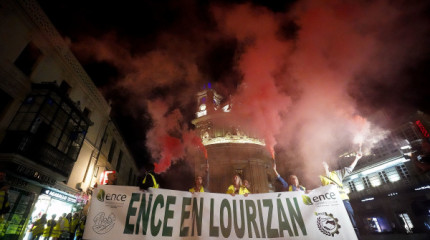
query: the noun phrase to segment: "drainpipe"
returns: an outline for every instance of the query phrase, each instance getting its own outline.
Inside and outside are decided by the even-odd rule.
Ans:
[[[109,124],[111,121],[111,119],[109,119],[104,130],[103,134],[99,147],[98,152],[96,157],[96,161],[95,161],[92,174],[94,174],[94,172],[96,168],[99,158],[100,154],[102,150],[103,143],[105,140],[106,135]],[[84,176],[85,176],[84,181],[84,183],[87,177],[88,171],[90,167],[91,160],[90,160],[88,165]],[[91,177],[89,185],[89,187],[91,187],[92,181],[92,177]]]

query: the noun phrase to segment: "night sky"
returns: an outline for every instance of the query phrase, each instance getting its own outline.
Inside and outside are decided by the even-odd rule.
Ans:
[[[255,129],[278,154],[282,173],[291,172],[291,167],[304,160],[332,157],[337,149],[326,151],[346,139],[352,144],[352,135],[371,124],[370,136],[400,122],[407,116],[418,110],[429,113],[430,41],[430,1],[294,1],[177,1],[122,1],[112,3],[108,1],[61,1],[39,0],[40,5],[60,33],[70,44],[72,50],[94,82],[106,98],[112,101],[112,115],[141,168],[170,156],[172,162],[184,160],[184,150],[177,145],[175,152],[166,142],[166,136],[179,138],[186,146],[186,135],[194,132],[191,123],[196,110],[195,93],[209,81],[224,97],[242,107],[232,122],[246,129]],[[383,120],[375,118],[381,111],[385,114]],[[311,148],[317,155],[309,154]]]

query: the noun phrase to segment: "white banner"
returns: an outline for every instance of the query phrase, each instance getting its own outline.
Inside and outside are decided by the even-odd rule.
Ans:
[[[357,238],[336,187],[334,185],[317,188],[307,194],[300,192],[283,192],[260,194],[252,194],[248,196],[208,193],[192,193],[163,189],[151,189],[147,191],[141,191],[136,187],[103,185],[94,190],[93,195],[84,233],[84,239],[118,240],[125,239],[175,239],[283,239],[287,238],[302,239],[342,239],[353,240]]]

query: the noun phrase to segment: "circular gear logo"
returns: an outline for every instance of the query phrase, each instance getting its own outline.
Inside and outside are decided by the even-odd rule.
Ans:
[[[338,224],[338,219],[333,216],[333,214],[328,214],[325,212],[323,213],[315,213],[317,217],[317,225],[319,230],[326,235],[334,237],[335,234],[339,234],[339,230],[341,227],[342,226]]]

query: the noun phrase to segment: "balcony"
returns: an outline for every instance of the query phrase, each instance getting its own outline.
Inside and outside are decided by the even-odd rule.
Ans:
[[[19,154],[36,163],[44,166],[54,171],[59,173],[63,176],[67,178],[70,174],[72,170],[74,164],[74,160],[66,154],[60,151],[54,147],[38,138],[35,135],[28,132],[16,131],[11,131],[7,133],[7,134],[3,142],[0,147],[0,152],[5,153],[12,153]]]

